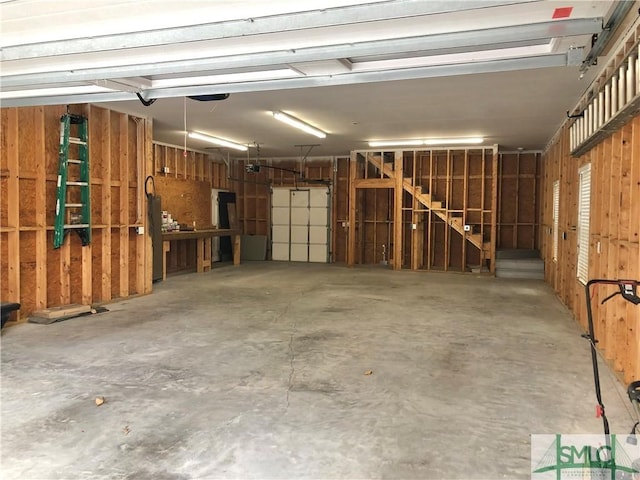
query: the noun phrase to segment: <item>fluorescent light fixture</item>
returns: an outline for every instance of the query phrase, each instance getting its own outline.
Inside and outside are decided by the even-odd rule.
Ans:
[[[200,85],[211,85],[232,83],[239,82],[245,82],[260,81],[300,77],[299,73],[289,68],[283,69],[264,70],[214,75],[186,77],[156,79],[152,81],[153,88],[167,88]]]
[[[288,115],[282,112],[278,111],[279,112],[273,112],[273,116],[274,118],[287,124],[319,138],[326,138],[326,133],[302,121]]]
[[[208,142],[213,144],[230,148],[235,149],[241,151],[247,151],[248,147],[244,145],[233,142],[223,139],[195,132],[188,132],[188,136],[191,138],[200,140]]]
[[[102,86],[88,85],[82,86],[56,87],[24,90],[12,90],[0,92],[0,99],[7,99],[26,98],[48,96],[77,95],[80,94],[87,94],[111,92],[113,90]]]
[[[484,141],[483,137],[466,137],[462,138],[436,138],[420,140],[400,140],[378,141],[369,141],[369,147],[402,146],[419,146],[426,145],[424,146],[444,145],[465,145],[480,144]]]

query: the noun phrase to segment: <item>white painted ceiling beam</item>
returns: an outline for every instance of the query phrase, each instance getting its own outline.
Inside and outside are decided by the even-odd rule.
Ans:
[[[253,92],[365,83],[458,75],[464,75],[566,66],[567,59],[566,54],[551,54],[531,57],[466,63],[453,65],[442,65],[395,70],[351,73],[329,76],[320,76],[228,84],[154,89],[146,90],[143,95],[146,99],[190,96],[221,93],[230,93]],[[134,100],[135,94],[117,91],[112,93],[100,93],[94,94],[11,99],[3,100],[3,107],[37,105]]]
[[[17,36],[13,41],[5,34],[2,40],[2,60],[4,61],[106,51],[184,43],[267,34],[364,23],[403,18],[473,10],[540,1],[540,0],[389,0],[389,1],[316,10],[253,18],[153,30],[152,24],[147,31],[121,33],[117,34],[32,43],[27,35]],[[71,26],[68,31],[73,32]]]
[[[205,72],[210,74],[217,70],[228,71],[250,67],[254,69],[269,67],[281,67],[303,62],[375,56],[393,55],[401,57],[405,52],[426,57],[432,50],[440,54],[465,48],[477,51],[483,46],[499,45],[504,47],[514,43],[530,42],[549,40],[555,36],[567,37],[593,34],[601,31],[602,18],[589,19],[574,19],[469,31],[444,33],[443,34],[321,47],[313,47],[298,49],[200,59],[188,59],[189,51],[184,52],[183,60],[171,62],[136,63],[132,65],[121,65],[102,68],[75,69],[71,71],[60,71],[30,74],[2,76],[2,84],[5,89],[46,84],[124,78],[132,76],[149,76]]]

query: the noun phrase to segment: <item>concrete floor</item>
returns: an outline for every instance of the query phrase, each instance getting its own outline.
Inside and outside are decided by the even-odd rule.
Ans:
[[[154,287],[154,295],[108,304],[109,312],[50,325],[20,324],[2,332],[2,433],[1,470],[3,479],[65,479],[318,478],[378,478],[465,479],[530,478],[530,433],[600,433],[602,424],[594,416],[594,398],[588,346],[578,327],[547,285],[539,281],[517,281],[457,274],[433,274],[335,266],[249,263],[237,267],[225,266],[204,274],[177,275]],[[613,430],[627,430],[629,420],[608,371],[603,371],[603,389]],[[95,397],[104,396],[107,403],[96,407]]]

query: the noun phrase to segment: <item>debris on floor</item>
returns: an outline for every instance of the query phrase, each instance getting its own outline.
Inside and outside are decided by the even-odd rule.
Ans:
[[[96,396],[95,401],[96,406],[100,406],[105,403],[105,398],[103,397],[97,397]]]
[[[368,370],[363,373],[365,374],[363,375],[368,376],[373,374],[373,371],[372,370]]]
[[[32,312],[28,319],[29,323],[45,324],[45,325],[77,317],[95,314],[99,313],[108,312],[107,308],[99,306],[94,307],[90,305],[72,304]]]

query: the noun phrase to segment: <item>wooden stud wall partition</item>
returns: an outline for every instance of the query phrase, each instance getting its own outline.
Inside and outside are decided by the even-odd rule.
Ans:
[[[175,220],[182,224],[197,228],[211,228],[211,188],[228,190],[230,185],[225,162],[220,158],[213,158],[208,152],[191,150],[183,147],[154,142],[153,147],[153,168],[156,193],[161,199],[162,209],[169,212]],[[196,269],[196,239],[187,241],[172,242],[166,258],[167,273]]]
[[[545,277],[572,312],[583,329],[588,329],[584,286],[576,277],[577,250],[578,168],[587,163],[591,163],[590,235],[588,277],[608,279],[640,279],[640,116],[636,116],[577,159],[570,155],[569,128],[565,125],[544,154],[543,169],[542,251],[545,262]],[[626,383],[640,378],[640,312],[638,307],[617,297],[603,305],[599,302],[612,292],[611,287],[597,286],[592,299],[593,315],[598,346],[615,370],[622,374]],[[558,260],[553,261],[553,183],[559,180],[560,202]]]
[[[254,159],[238,159],[232,160],[231,177],[237,197],[238,216],[245,235],[263,235],[270,236],[270,187],[300,186],[309,185],[301,179],[301,175],[292,172],[302,172],[303,179],[322,180],[332,180],[334,173],[334,157],[313,157],[304,161],[288,158],[265,158],[258,161]],[[246,171],[246,165],[255,163],[265,166],[255,173]]]
[[[535,250],[539,249],[540,190],[541,152],[514,152],[512,153],[500,153],[498,157],[498,196],[497,249],[528,249]]]
[[[497,156],[494,147],[433,150],[383,151],[353,151],[349,167],[338,164],[338,180],[349,185],[349,198],[347,202],[338,202],[339,208],[348,205],[348,222],[353,234],[348,238],[347,264],[375,264],[392,261],[394,268],[454,271],[467,271],[471,268],[484,266],[492,258],[495,247],[495,232],[497,201]]]
[[[107,302],[112,299],[151,292],[151,244],[149,235],[137,235],[137,227],[147,227],[146,200],[142,190],[145,172],[151,170],[152,161],[151,142],[152,130],[150,121],[90,105],[75,105],[69,111],[87,116],[89,120],[89,143],[92,232],[91,244],[83,248],[77,235],[71,232],[60,249],[53,249],[53,231],[60,131],[59,117],[67,111],[67,106],[30,107],[1,109],[0,202],[0,268],[3,276],[0,288],[0,300],[21,302],[20,316],[22,320],[34,310],[73,303],[85,304]]]

